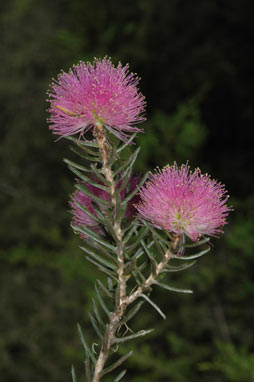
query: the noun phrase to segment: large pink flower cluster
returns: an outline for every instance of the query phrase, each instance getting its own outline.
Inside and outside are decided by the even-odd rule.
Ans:
[[[59,75],[58,80],[54,81],[49,92],[50,112],[49,123],[50,121],[50,128],[55,134],[63,136],[69,136],[78,133],[82,135],[95,126],[98,122],[103,124],[108,130],[122,140],[126,141],[128,135],[125,133],[130,133],[138,131],[143,131],[132,125],[146,120],[144,116],[145,102],[143,95],[139,92],[137,87],[139,80],[133,73],[129,73],[128,65],[123,67],[120,63],[115,67],[107,57],[101,60],[95,59],[93,63],[87,63],[81,62],[67,73],[63,72]]]
[[[136,206],[141,218],[148,221],[157,227],[178,234],[185,234],[195,242],[203,235],[210,235],[215,236],[221,232],[221,227],[226,224],[226,218],[231,208],[226,205],[227,197],[224,186],[212,179],[207,174],[203,175],[198,168],[193,172],[189,171],[189,166],[183,164],[179,169],[176,163],[173,166],[165,168],[152,175],[146,185],[141,188],[140,192],[141,202]]]
[[[72,221],[73,226],[86,226],[98,234],[102,234],[102,230],[96,220],[97,213],[93,205],[93,202],[91,198],[83,192],[77,189],[71,196],[70,205],[72,209],[71,212],[73,216]],[[139,195],[135,194],[132,199],[128,202],[125,214],[125,219],[132,219],[137,212],[134,205],[139,202]],[[96,196],[104,200],[110,200],[110,195],[105,191],[95,186],[93,186],[85,182],[82,182],[85,187]],[[122,201],[126,197],[127,189],[129,194],[136,188],[140,180],[140,177],[135,176],[130,179],[129,183],[120,193]],[[89,215],[82,209],[77,205],[79,204],[89,211],[95,218],[94,218]],[[118,190],[121,186],[123,181],[120,181],[117,186]],[[83,239],[88,237],[84,234],[79,234]]]

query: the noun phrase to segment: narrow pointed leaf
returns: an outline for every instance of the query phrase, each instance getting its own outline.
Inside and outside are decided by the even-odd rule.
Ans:
[[[161,310],[149,297],[144,294],[141,294],[141,296],[153,306],[156,311],[160,314],[163,319],[166,319],[166,316],[165,315]]]
[[[189,289],[182,289],[169,286],[167,284],[161,283],[155,280],[154,283],[154,284],[159,286],[167,290],[175,292],[184,293],[193,293],[193,291]]]
[[[159,252],[162,257],[164,257],[165,254],[167,249],[166,249],[164,245],[160,240],[160,242],[158,241],[156,236],[154,235],[153,234],[154,243]]]
[[[149,174],[150,173],[146,173],[143,177],[140,182],[132,192],[124,199],[123,203],[126,204],[135,196],[145,182]]]
[[[102,237],[97,234],[86,226],[72,226],[75,232],[76,231],[83,233],[89,237],[90,239],[94,240],[103,246],[115,252],[116,250],[117,249],[104,240],[103,241]]]
[[[110,277],[108,277],[107,280],[108,287],[109,291],[113,293],[114,290],[113,283]]]
[[[86,207],[81,204],[77,202],[73,203],[77,206],[90,217],[96,222],[98,223],[102,223],[100,219],[98,219],[98,217],[94,214],[89,211]]]
[[[137,224],[136,224],[133,222],[132,221],[131,227],[128,233],[125,237],[123,241],[125,245],[128,242],[135,232],[137,232],[137,228],[138,228]]]
[[[110,201],[108,201],[99,197],[98,197],[86,187],[85,186],[85,185],[81,183],[77,183],[76,186],[77,189],[81,191],[88,196],[95,202],[96,202],[100,205],[101,205],[105,207],[110,207],[111,204]]]
[[[103,370],[101,374],[101,376],[103,376],[108,373],[112,371],[118,367],[130,357],[133,353],[133,351],[131,351],[129,352],[123,356],[111,365]]]
[[[126,275],[130,274],[134,267],[136,266],[137,258],[133,257],[129,264],[126,264],[126,268],[124,272],[124,275]]]
[[[163,272],[176,272],[181,271],[187,269],[191,267],[195,264],[196,264],[197,261],[194,261],[190,263],[186,263],[180,266],[176,266],[168,265],[167,266],[164,270]]]
[[[138,246],[141,241],[146,235],[148,232],[148,231],[147,227],[142,227],[142,228],[139,233],[139,235],[134,243],[126,247],[127,252],[128,254],[133,252],[137,246]]]
[[[123,337],[115,338],[115,342],[118,343],[122,343],[136,338],[141,337],[152,332],[155,329],[150,329],[148,330],[142,330],[132,335],[127,336]]]
[[[128,371],[126,369],[124,370],[115,378],[113,382],[119,382],[126,373]]]
[[[147,255],[150,261],[153,268],[155,267],[155,268],[157,267],[157,263],[153,255],[150,251],[148,246],[146,244],[144,240],[141,241],[141,242],[143,249],[144,247],[145,252]]]
[[[93,257],[100,256],[96,254],[90,248],[92,245],[88,245],[87,242],[85,247],[81,246],[80,245],[80,249],[84,251],[86,253],[92,256]],[[110,259],[112,263],[116,265],[117,263],[117,262],[116,258],[106,251],[101,251],[101,248],[93,247],[95,248],[102,252],[103,254],[104,255]],[[107,263],[108,263],[107,261],[103,259]],[[88,243],[90,244],[90,242]],[[104,265],[106,265],[105,263]]]
[[[208,252],[209,250],[210,252],[210,247],[209,247],[204,250],[198,253],[188,256],[179,256],[175,255],[172,257],[180,260],[191,260],[202,256]]]
[[[93,259],[88,256],[86,256],[86,260],[87,260],[93,264],[101,271],[107,275],[113,278],[115,278],[115,280],[118,280],[116,276],[114,276],[113,271],[111,271],[107,268],[104,267]]]
[[[125,316],[121,322],[121,324],[127,323],[127,322],[133,318],[140,309],[141,307],[144,303],[144,301],[140,301],[142,302],[137,303],[137,305],[128,312],[126,316]]]
[[[86,146],[83,146],[78,144],[75,146],[70,146],[71,151],[78,155],[78,156],[82,157],[84,151],[87,154],[94,156],[98,158],[98,161],[100,157],[99,152],[98,150],[94,151],[94,149]]]
[[[98,144],[94,141],[82,140],[75,138],[71,136],[65,136],[64,138],[72,141],[76,144],[82,146],[94,147],[98,148]]]
[[[93,298],[92,300],[93,304],[93,308],[95,316],[99,324],[103,327],[105,327],[105,324],[104,324],[100,314],[98,310],[97,306]]]
[[[130,178],[132,174],[132,168],[131,168],[126,171],[124,171],[122,172],[120,177],[118,181],[118,183],[119,185],[121,181],[121,184],[119,188],[118,187],[119,192],[123,192],[121,191],[125,189],[125,192],[127,192],[128,185]]]
[[[105,217],[105,213],[107,213],[107,209],[104,210],[104,206],[102,209],[101,207],[97,205],[97,202],[92,201],[92,205],[95,211],[96,216],[100,222],[101,222],[103,226],[105,222],[104,215]]]
[[[190,244],[184,244],[183,247],[186,248],[191,248],[196,247],[200,245],[204,244],[210,241],[210,238],[205,238],[197,242]]]
[[[116,151],[118,153],[119,153],[131,143],[135,137],[136,137],[137,133],[134,133],[128,140],[128,141],[121,145]]]
[[[72,382],[77,382],[77,379],[75,369],[73,365],[72,366],[71,372],[72,378]]]
[[[82,343],[84,348],[85,348],[86,354],[89,355],[93,362],[94,363],[96,363],[96,360],[93,353],[87,344],[83,334],[82,331],[82,330],[79,324],[77,324],[78,330],[81,340]]]
[[[140,150],[140,147],[138,147],[134,152],[128,159],[127,161],[126,161],[120,166],[118,168],[115,172],[114,175],[120,174],[123,170],[129,170],[133,165],[135,161]]]
[[[64,159],[64,162],[66,162],[71,170],[80,178],[87,183],[91,185],[108,193],[109,193],[109,191],[108,186],[103,186],[105,185],[100,184],[94,180],[79,171],[80,168],[83,171],[85,171],[83,167],[77,164],[74,165],[74,162],[72,162],[66,159]]]
[[[113,237],[116,242],[118,242],[119,241],[117,236],[116,235],[114,227],[112,222],[109,218],[108,216],[104,216],[104,222],[107,230],[109,234]]]
[[[168,247],[169,247],[170,243],[167,239],[162,236],[158,231],[149,224],[146,222],[144,222],[144,223],[157,238]]]
[[[96,254],[91,250],[87,247],[80,247],[81,249],[95,259],[101,263],[105,266],[115,271],[116,271],[116,265],[115,265]]]
[[[88,313],[90,320],[91,323],[96,333],[101,340],[103,340],[103,336],[100,331],[97,325],[96,321],[93,316],[89,313]]]
[[[91,168],[92,170],[96,175],[96,176],[102,183],[107,185],[110,186],[110,182],[105,178],[103,171],[101,168],[99,169],[96,164],[91,164]]]
[[[102,308],[108,317],[110,317],[110,312],[107,307],[102,298],[98,289],[97,285],[95,283],[95,288],[96,294],[98,298],[98,300]]]
[[[101,253],[103,253],[102,254],[111,259],[111,261],[113,261],[115,260],[115,256],[110,253],[109,252],[108,250],[97,242],[92,240],[87,240],[85,244],[85,247],[90,247],[97,250],[95,251]]]
[[[96,281],[100,287],[108,297],[112,299],[113,298],[113,294],[107,289],[99,279],[96,280]]]

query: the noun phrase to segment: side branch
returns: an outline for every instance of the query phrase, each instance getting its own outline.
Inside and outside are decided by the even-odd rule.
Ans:
[[[166,266],[168,262],[172,257],[173,253],[168,249],[165,254],[161,261],[157,266],[154,272],[150,274],[150,275],[142,285],[137,288],[135,292],[133,292],[130,296],[126,297],[125,303],[127,306],[133,302],[142,295],[145,291],[149,289],[151,285],[155,282],[157,276],[163,271]]]

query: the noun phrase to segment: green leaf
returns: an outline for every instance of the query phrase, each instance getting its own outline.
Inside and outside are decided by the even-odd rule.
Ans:
[[[127,186],[129,182],[132,172],[132,168],[131,168],[126,171],[124,171],[122,172],[120,177],[117,183],[119,186],[120,182],[122,182],[120,186],[118,189],[120,193],[125,189],[125,193],[126,192],[128,187]]]
[[[137,258],[133,257],[130,262],[126,264],[124,272],[124,275],[126,275],[130,274],[135,266],[136,266]]]
[[[98,197],[92,192],[83,184],[82,183],[78,183],[74,186],[79,190],[83,192],[83,193],[87,195],[95,202],[96,202],[100,205],[102,205],[106,207],[111,207],[111,203],[108,201],[99,197]]]
[[[105,226],[109,234],[114,238],[115,242],[119,242],[119,240],[117,236],[116,235],[115,231],[114,226],[110,218],[108,217],[110,216],[104,215],[104,220]]]
[[[113,261],[115,261],[115,256],[109,253],[108,249],[104,247],[97,242],[92,240],[86,240],[85,243],[85,247],[90,247],[96,250],[96,252],[102,253],[104,256],[109,258]]]
[[[149,229],[153,234],[154,235],[163,243],[166,245],[167,248],[167,250],[170,245],[170,242],[159,233],[158,231],[145,221],[144,222],[144,223]]]
[[[135,137],[136,137],[137,133],[135,133],[132,135],[131,136],[127,142],[126,142],[117,149],[116,152],[119,153],[124,149],[132,142]]]
[[[187,269],[191,267],[195,264],[196,264],[197,261],[194,261],[190,263],[186,263],[180,266],[173,266],[168,264],[166,268],[162,271],[165,272],[176,272],[181,271]]]
[[[115,378],[113,382],[119,382],[126,373],[127,370],[126,369],[124,370]]]
[[[128,159],[127,161],[126,161],[120,166],[118,168],[114,173],[114,177],[115,176],[118,174],[122,174],[120,173],[124,170],[128,171],[133,165],[135,161],[140,150],[140,147],[138,147],[134,152]]]
[[[174,258],[181,260],[191,260],[202,256],[208,252],[209,250],[210,252],[210,247],[208,247],[208,248],[198,253],[188,256],[181,256],[173,255],[173,259]]]
[[[144,303],[144,301],[140,301],[142,302],[137,303],[137,305],[131,309],[123,319],[121,322],[121,324],[125,324],[126,323],[133,318],[140,309],[141,307]]]
[[[114,288],[113,283],[110,277],[108,277],[107,280],[108,287],[109,291],[113,293],[114,292]]]
[[[108,261],[104,259],[100,256],[96,254],[91,250],[87,247],[80,247],[82,250],[95,259],[100,262],[105,266],[115,271],[117,270],[116,265],[113,265],[113,264]],[[114,259],[113,259],[115,263],[116,264],[116,260]],[[111,257],[110,254],[109,256]]]
[[[154,243],[159,252],[162,257],[164,257],[165,254],[167,250],[162,242],[157,240],[157,238],[154,234],[153,237]]]
[[[77,379],[75,369],[73,365],[72,366],[71,372],[72,378],[72,382],[77,382]]]
[[[145,237],[148,232],[148,231],[147,227],[142,227],[142,228],[139,233],[139,235],[136,240],[135,242],[130,245],[126,247],[126,250],[128,254],[132,253],[135,249],[140,243],[143,238]]]
[[[130,357],[133,353],[133,351],[132,351],[128,352],[128,353],[124,355],[119,359],[111,365],[105,369],[101,372],[100,376],[103,376],[108,373],[112,371],[118,367]]]
[[[100,160],[101,159],[97,156],[98,157],[89,155],[86,154],[80,153],[79,154],[76,150],[76,153],[73,149],[72,151],[73,151],[78,155],[84,159],[90,162],[90,161],[95,162],[99,162]]]
[[[96,222],[98,223],[102,223],[100,219],[98,219],[98,218],[95,214],[90,212],[86,207],[77,202],[73,203],[78,207],[90,217]]]
[[[149,297],[144,294],[141,294],[141,298],[142,297],[152,305],[156,311],[160,314],[163,319],[166,319],[166,316],[165,315],[161,310]]]
[[[98,298],[100,304],[102,308],[108,317],[110,317],[110,312],[106,306],[106,305],[103,300],[98,289],[97,285],[95,283],[95,288],[96,294]]]
[[[93,252],[90,248],[90,247],[94,248],[97,250],[96,252],[100,251],[103,255],[110,259],[113,264],[117,265],[117,261],[116,257],[115,257],[109,253],[106,249],[101,247],[98,243],[94,243],[88,242],[90,243],[86,243],[85,247],[81,246],[80,245],[80,249],[84,251],[86,253],[92,256],[99,256]],[[93,245],[94,244],[96,245]]]
[[[96,333],[101,340],[103,340],[103,336],[100,331],[97,325],[96,321],[93,316],[89,313],[88,314],[88,315],[90,319],[92,325]]]
[[[98,148],[98,144],[94,141],[82,140],[76,138],[72,136],[64,136],[64,138],[72,141],[76,144],[80,146],[83,146],[94,147]]]
[[[100,169],[97,168],[97,164],[91,164],[91,168],[94,173],[95,173],[97,178],[103,183],[101,184],[107,184],[105,185],[110,186],[111,184],[105,177],[103,171],[104,170],[100,168]]]
[[[86,226],[75,226],[71,225],[74,230],[85,234],[86,235],[91,239],[94,240],[103,246],[109,249],[114,252],[116,252],[116,248],[104,240],[103,241],[102,237],[97,234]]]
[[[73,164],[75,163],[65,159],[64,158],[64,162],[66,162],[71,170],[81,179],[87,183],[93,186],[106,192],[106,193],[110,193],[109,192],[108,186],[104,186],[101,184],[92,179],[79,171],[77,170],[80,169],[83,171],[86,171],[82,166],[75,164],[75,167]]]
[[[93,148],[89,148],[89,147],[78,144],[75,146],[70,146],[71,151],[72,151],[76,154],[81,157],[83,156],[83,154],[84,150],[86,153],[90,155],[97,156],[99,161],[100,155],[98,150],[94,151]]]
[[[113,272],[109,270],[110,269],[104,267],[93,259],[88,256],[86,256],[86,260],[87,260],[93,264],[101,271],[107,275],[113,278],[115,278],[115,280],[118,280],[116,276],[114,276]]]
[[[110,291],[110,290],[107,289],[99,279],[96,280],[96,281],[100,287],[109,298],[113,299],[113,295]]]
[[[145,335],[150,333],[155,329],[150,329],[148,330],[142,330],[134,334],[127,336],[123,337],[115,338],[115,342],[117,343],[121,343],[137,338]]]
[[[85,348],[86,354],[90,356],[90,357],[94,364],[95,362],[96,364],[96,360],[93,353],[90,349],[86,342],[86,341],[82,332],[82,330],[79,324],[79,322],[77,325],[79,334],[84,348]]]
[[[133,222],[132,221],[131,228],[128,233],[125,237],[123,241],[124,244],[126,244],[137,230],[138,225]],[[137,237],[137,234],[136,235]]]
[[[105,326],[105,324],[104,324],[100,314],[97,307],[97,306],[93,298],[92,300],[93,304],[93,308],[95,316],[99,324],[104,328]]]
[[[196,247],[203,244],[208,243],[206,242],[210,241],[210,238],[205,238],[197,242],[190,244],[184,244],[183,247],[186,248],[191,248]]]
[[[150,173],[146,173],[143,177],[140,182],[132,192],[124,199],[123,204],[127,204],[136,194],[140,189],[145,182],[149,174]]]
[[[175,292],[184,293],[193,293],[193,291],[188,289],[181,289],[169,286],[167,284],[161,283],[156,280],[155,279],[154,284],[155,284],[167,290]]]
[[[124,216],[125,212],[125,208],[123,208],[122,200],[121,195],[119,191],[119,190],[116,189],[115,193],[116,199],[116,216],[115,218],[118,222],[121,221],[122,216]]]

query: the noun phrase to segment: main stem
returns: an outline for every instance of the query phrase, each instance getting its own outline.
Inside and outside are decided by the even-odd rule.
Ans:
[[[126,280],[124,276],[124,248],[121,225],[121,220],[118,216],[117,211],[117,205],[116,188],[109,160],[109,148],[106,139],[106,133],[102,123],[97,122],[94,133],[101,153],[102,161],[102,167],[104,174],[109,186],[111,200],[113,207],[113,225],[116,238],[118,269],[118,276],[119,298],[116,302],[114,312],[111,311],[109,323],[106,327],[104,335],[104,339],[102,347],[96,363],[92,382],[100,382],[100,380],[103,375],[103,368],[108,358],[111,347],[115,342],[115,334],[121,324],[121,321],[129,304],[133,303],[138,298],[153,284],[156,278],[164,269],[172,256],[172,253],[169,249],[165,254],[161,261],[157,266],[154,272],[150,274],[150,275],[143,284],[136,289],[133,293],[126,297]]]
[[[116,331],[119,327],[120,321],[124,314],[126,309],[126,305],[125,301],[126,297],[126,281],[124,275],[124,261],[123,246],[124,248],[122,237],[121,220],[117,211],[117,203],[116,188],[110,164],[108,160],[109,154],[109,148],[106,139],[106,133],[102,123],[97,122],[94,133],[101,153],[102,163],[102,168],[106,179],[109,185],[110,195],[113,208],[113,225],[116,238],[117,251],[118,273],[119,301],[115,306],[115,310],[111,314],[109,323],[106,328],[104,336],[104,342],[97,361],[95,367],[93,382],[99,382],[103,368],[108,357],[110,349],[114,341]]]

